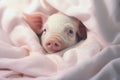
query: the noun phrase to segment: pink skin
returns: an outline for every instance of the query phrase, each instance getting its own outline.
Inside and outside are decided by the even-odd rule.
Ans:
[[[43,14],[42,16],[37,14],[38,15],[34,14],[24,14],[24,20],[26,21],[36,34],[41,34],[42,32],[41,38],[40,36],[41,43],[44,49],[49,53],[54,53],[60,51],[77,43],[77,37],[81,37],[83,40],[86,39],[87,35],[86,34],[86,29],[84,25],[79,21],[78,20],[67,16],[61,13],[58,13],[51,15],[46,21],[45,23],[43,20]],[[75,35],[77,34],[78,36]],[[44,24],[42,23],[44,22]]]
[[[68,47],[68,46],[72,46],[71,45],[76,43],[76,41],[75,34],[71,33],[70,29],[71,31],[71,29],[68,25],[68,27],[65,26],[61,28],[63,29],[58,31],[58,29],[54,30],[52,29],[55,27],[50,27],[50,25],[45,25],[43,29],[43,33],[41,37],[41,42],[45,50],[50,53],[54,53],[62,50]],[[65,36],[61,36],[65,34],[66,34]],[[49,22],[48,20],[46,23]],[[75,33],[78,31],[73,32]]]
[[[54,53],[59,51],[63,49],[62,42],[63,41],[59,40],[60,39],[55,36],[53,38],[53,35],[51,31],[48,26],[49,25],[45,25],[43,29],[43,35],[41,36],[41,40],[42,44],[46,51],[50,53]],[[45,36],[48,32],[47,31],[51,32],[51,36],[49,37],[45,40],[44,40],[46,37]],[[44,43],[44,41],[45,41],[45,42]],[[44,38],[44,37],[45,37],[45,38]]]
[[[62,43],[60,40],[55,37],[51,37],[53,36],[49,37],[43,45],[45,45],[45,49],[46,47],[47,51],[50,51],[52,53],[56,52],[62,49],[63,48]],[[45,30],[49,31],[49,28],[47,24],[46,27],[45,25],[43,31],[45,28]]]

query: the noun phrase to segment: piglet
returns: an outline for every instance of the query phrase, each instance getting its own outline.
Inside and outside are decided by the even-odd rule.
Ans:
[[[80,21],[75,18],[68,16],[62,13],[58,12],[59,13],[56,13],[48,17],[47,20],[43,14],[39,13],[25,14],[24,12],[24,19],[29,25],[35,33],[39,35],[40,40],[41,44],[45,50],[46,51],[49,53],[54,53],[60,51],[73,45],[82,40],[85,40],[87,37],[87,31],[85,25]],[[44,20],[46,19],[46,21]]]

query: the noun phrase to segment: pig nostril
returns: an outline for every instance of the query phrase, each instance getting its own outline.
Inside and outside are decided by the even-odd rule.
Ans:
[[[47,43],[47,46],[50,47],[50,46],[53,47],[51,46],[58,47],[59,47],[59,44],[54,42],[52,43]]]
[[[52,43],[48,43],[48,46],[52,45],[50,44]]]
[[[59,46],[56,42],[55,45],[57,48]]]

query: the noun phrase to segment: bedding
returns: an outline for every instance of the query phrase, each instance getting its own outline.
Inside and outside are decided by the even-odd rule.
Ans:
[[[119,42],[120,44],[119,37],[119,20],[116,16],[114,9],[116,10],[118,6],[111,9],[107,3],[111,3],[113,7],[114,6],[115,6],[114,0],[108,0],[104,1],[100,0],[74,0],[68,1],[70,0],[65,0],[61,2],[61,0],[25,0],[20,2],[19,0],[2,0],[0,3],[0,58],[0,80],[119,80],[119,69],[120,71],[119,64],[120,49]],[[86,40],[81,42],[74,46],[66,49],[66,50],[52,54],[46,54],[42,48],[42,46],[40,45],[38,37],[36,35],[29,26],[23,19],[23,13],[26,13],[41,12],[47,16],[45,17],[47,17],[58,11],[59,11],[67,15],[75,17],[83,22],[86,26],[88,30],[87,35],[88,36]]]

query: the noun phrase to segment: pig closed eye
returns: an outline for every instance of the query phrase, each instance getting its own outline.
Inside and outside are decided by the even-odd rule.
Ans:
[[[46,29],[43,29],[43,32],[46,32]]]
[[[65,31],[67,32],[67,35],[72,37],[74,34],[74,32],[72,28],[70,26],[68,29],[67,27]]]
[[[42,32],[42,34],[46,34],[46,29],[43,29]]]
[[[73,34],[73,30],[69,30],[69,34]]]

